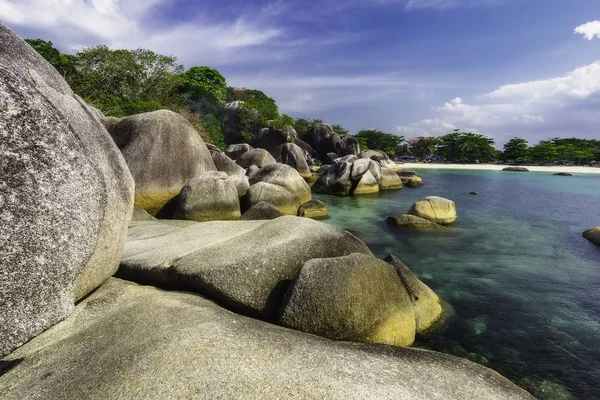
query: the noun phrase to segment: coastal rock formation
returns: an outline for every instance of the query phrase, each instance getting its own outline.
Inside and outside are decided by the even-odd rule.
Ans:
[[[142,282],[181,288],[210,296],[228,307],[247,315],[270,319],[274,319],[281,305],[281,301],[290,281],[296,277],[304,262],[314,258],[336,257],[356,253],[372,254],[367,246],[351,234],[307,218],[284,216],[268,221],[218,221],[199,223],[188,221],[164,221],[132,223],[119,270],[119,276]]]
[[[211,154],[201,138],[190,123],[180,115],[168,110],[161,110],[134,115],[124,118],[111,129],[111,135],[124,156],[135,182],[135,206],[144,209],[154,216],[170,200],[179,194],[184,185],[192,179],[205,172],[216,170]]]
[[[131,221],[153,221],[157,220],[154,216],[150,215],[147,211],[138,208],[134,208],[132,216]]]
[[[272,204],[280,210],[283,214],[296,216],[300,206],[312,199],[311,189],[306,182],[294,168],[284,164],[272,164],[266,166],[251,174],[249,178],[251,186],[247,194],[248,206],[252,206],[261,201],[266,201]]]
[[[429,196],[423,198],[415,203],[408,212],[408,214],[424,218],[441,225],[449,225],[455,222],[457,218],[455,202],[438,196]]]
[[[287,125],[280,128],[272,126],[260,129],[253,137],[251,143],[256,148],[261,148],[267,150],[273,157],[277,158],[279,153],[278,150],[279,146],[286,143],[290,143],[297,139],[297,134],[293,127]]]
[[[415,313],[410,299],[395,271],[390,265],[372,256],[364,254],[352,254],[341,257],[309,260],[305,263],[289,291],[280,319],[281,325],[332,339],[387,344],[399,346],[410,346],[415,340]]]
[[[388,169],[389,168],[381,167],[381,176],[378,180],[378,183],[380,190],[391,190],[402,189],[403,185],[402,181],[398,174]]]
[[[439,319],[442,314],[442,308],[439,297],[426,285],[414,275],[404,263],[393,255],[390,255],[384,260],[393,266],[409,296],[413,306],[415,316],[417,333],[422,333],[428,329]]]
[[[398,172],[398,174],[400,178],[403,185],[412,188],[417,188],[423,186],[423,181],[422,179],[416,172],[412,171],[401,171],[403,172]]]
[[[301,205],[298,211],[298,216],[303,217],[315,219],[320,219],[328,217],[328,212],[325,204],[321,201],[317,199],[313,199]]]
[[[260,201],[251,207],[241,216],[240,220],[271,220],[285,215],[279,211],[276,207],[269,203],[265,201]]]
[[[329,124],[321,123],[314,126],[304,139],[316,152],[321,160],[326,163],[329,163],[337,158],[349,155],[358,155],[360,151],[360,147],[357,139],[349,135],[339,135],[335,133],[332,127]],[[336,156],[332,158],[331,153]]]
[[[503,171],[521,172],[529,172],[529,169],[528,169],[524,167],[516,167],[512,166],[514,167],[507,167],[502,170]]]
[[[234,182],[228,179],[228,175],[224,172],[213,171],[202,174],[188,182],[182,189],[177,199],[177,205],[175,211],[174,218],[201,222],[219,220],[237,220],[241,215],[238,191]]]
[[[234,185],[237,191],[239,199],[246,195],[250,187],[249,179],[247,176],[237,175],[232,175],[227,178],[227,180],[232,182]]]
[[[199,296],[190,293],[168,292],[112,278],[79,305],[71,317],[2,360],[4,374],[0,378],[0,397],[6,400],[37,399],[180,399],[232,399],[236,398],[272,400],[289,398],[346,400],[351,399],[429,399],[528,400],[534,398],[492,370],[464,359],[425,350],[332,341],[234,314]]]
[[[110,133],[114,126],[115,126],[120,122],[121,118],[119,118],[110,116],[108,117],[101,117],[100,120],[101,122],[109,133]]]
[[[306,160],[306,155],[304,151],[297,145],[293,143],[287,143],[280,145],[277,149],[277,161],[290,166],[299,172],[300,175],[306,180],[312,178],[312,173]]]
[[[351,194],[353,184],[351,177],[352,164],[346,161],[341,161],[336,163],[332,166],[327,168],[321,167],[322,173],[315,183],[312,188],[316,193],[320,193],[338,195],[347,195]]]
[[[370,171],[366,171],[359,179],[357,184],[352,193],[356,195],[378,193],[379,191],[379,186],[377,181]]]
[[[242,136],[239,128],[240,120],[240,114],[241,108],[245,103],[242,101],[235,101],[230,103],[225,104],[223,108],[223,130],[225,138],[226,143],[238,143],[242,142]]]
[[[86,295],[115,273],[133,208],[133,180],[121,155],[94,111],[75,95],[57,71],[13,32],[0,23],[0,146],[0,356],[8,353],[65,318],[73,311],[75,301]]]
[[[424,218],[419,217],[414,215],[406,214],[399,214],[388,217],[387,222],[391,225],[403,228],[419,230],[444,230],[448,228]]]
[[[596,227],[585,231],[583,234],[583,237],[595,244],[600,246],[600,227]]]
[[[248,152],[254,148],[248,144],[242,143],[238,144],[233,144],[228,147],[225,154],[233,160],[236,161],[244,154]]]
[[[572,177],[573,175],[572,173],[564,172],[561,172],[553,174],[555,176],[563,176]]]
[[[388,155],[384,152],[379,150],[366,150],[359,154],[360,158],[370,159],[375,161],[379,163],[383,167],[387,168],[392,171],[397,173],[403,171],[403,168],[391,160]]]
[[[219,171],[225,172],[228,176],[237,175],[246,175],[246,170],[238,165],[230,158],[226,155],[220,152],[211,152],[211,155],[216,168]]]
[[[261,168],[268,165],[277,164],[276,160],[273,157],[269,152],[263,149],[258,148],[254,148],[243,154],[237,159],[237,162],[241,167],[246,169],[253,165],[259,168]]]

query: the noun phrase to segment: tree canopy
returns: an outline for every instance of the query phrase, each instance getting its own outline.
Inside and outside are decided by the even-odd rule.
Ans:
[[[404,141],[404,136],[400,136],[373,129],[369,129],[365,130],[362,130],[355,136],[361,145],[361,148],[376,150],[381,150],[390,155],[393,155],[399,152]]]

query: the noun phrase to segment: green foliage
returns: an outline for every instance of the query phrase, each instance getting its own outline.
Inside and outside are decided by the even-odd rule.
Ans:
[[[333,124],[332,127],[335,133],[343,135],[349,134],[350,131],[346,129],[341,125],[337,124]]]
[[[238,129],[240,129],[240,133],[243,139],[244,143],[250,143],[253,137],[262,127],[267,125],[267,121],[263,121],[263,117],[254,109],[244,104],[240,108]]]
[[[361,149],[381,150],[390,155],[393,155],[400,151],[404,140],[404,136],[393,135],[379,130],[371,129],[366,130],[362,130],[355,136],[361,145]],[[364,143],[364,146],[361,144]]]
[[[443,136],[439,138],[440,143],[438,147],[438,154],[448,160],[456,162],[487,162],[495,159],[497,155],[494,146],[494,140],[483,135],[469,132],[462,132],[456,128],[452,133]]]
[[[215,69],[205,66],[196,66],[191,68],[184,73],[180,75],[180,91],[187,96],[189,101],[194,104],[200,102],[204,104],[221,104],[225,103],[227,95],[227,87],[226,80],[222,74]]]
[[[87,103],[103,111],[106,115],[120,117],[163,109],[162,104],[155,100],[151,99],[147,99],[120,97],[107,94],[94,98],[87,98],[85,99]]]
[[[293,118],[286,114],[282,114],[280,118],[283,122],[283,123],[292,127],[295,128],[295,122]]]
[[[25,41],[39,53],[44,58],[64,77],[68,79],[76,73],[75,62],[75,58],[71,55],[64,54],[54,47],[52,41],[45,41],[41,39],[26,39]]]
[[[221,121],[220,115],[210,114],[201,114],[200,118],[203,127],[207,132],[211,140],[209,140],[223,151],[225,151],[227,147]]]
[[[293,125],[300,139],[301,139],[305,136],[312,130],[314,126],[320,123],[323,123],[323,121],[319,119],[309,119],[299,118],[295,120]]]
[[[551,142],[543,141],[530,148],[530,154],[532,161],[543,163],[550,162],[557,159],[558,156],[557,145]]]
[[[415,139],[409,139],[408,141],[409,151],[413,156],[418,157],[434,156],[437,152],[437,148],[440,142],[439,138],[433,137],[424,137],[422,136]]]
[[[227,90],[227,102],[238,101],[244,101],[245,105],[257,111],[264,121],[275,120],[279,118],[278,108],[274,99],[268,96],[263,92],[259,90],[248,89],[244,88],[235,88],[229,87]]]
[[[526,160],[528,159],[529,151],[528,141],[522,138],[514,137],[507,142],[504,146],[504,151],[502,157],[505,161],[511,161]]]

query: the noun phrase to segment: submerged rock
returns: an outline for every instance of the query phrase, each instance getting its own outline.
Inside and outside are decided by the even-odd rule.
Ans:
[[[419,230],[445,230],[448,228],[424,218],[413,215],[407,214],[399,214],[388,217],[387,221],[389,224],[403,228]]]
[[[298,211],[298,216],[303,217],[315,219],[320,219],[328,217],[328,212],[325,204],[321,201],[317,199],[313,199],[308,202],[301,205]]]
[[[290,281],[296,277],[304,262],[314,258],[336,257],[353,253],[372,254],[367,246],[353,235],[319,222],[304,218],[285,216],[268,221],[218,221],[199,223],[188,221],[162,221],[133,223],[129,231],[128,241],[124,250],[119,275],[137,281],[180,288],[207,295],[242,313],[263,318],[274,318],[281,305],[281,300]]]
[[[583,237],[595,244],[600,246],[600,227],[596,227],[585,231],[584,233],[583,231]]]
[[[442,225],[449,225],[455,222],[457,218],[456,211],[456,207],[453,201],[437,196],[429,196],[423,198],[415,203],[408,212],[408,214],[427,219],[435,223]]]
[[[135,184],[135,206],[144,209],[154,216],[170,200],[179,194],[184,185],[192,179],[205,172],[216,170],[211,154],[203,141],[190,123],[180,115],[168,110],[157,111],[139,114],[124,118],[112,128],[111,135],[120,149],[134,178]]]
[[[387,344],[399,346],[410,346],[415,340],[415,314],[410,298],[393,268],[388,264],[372,256],[363,254],[352,254],[342,257],[310,260],[305,263],[289,291],[280,319],[282,325],[332,339]]]
[[[507,167],[502,170],[503,171],[521,172],[529,172],[529,170],[527,168],[523,167]]]
[[[566,176],[570,177],[574,175],[573,174],[566,172],[558,172],[560,173],[555,173],[554,176]]]
[[[8,353],[65,318],[72,312],[75,300],[81,299],[115,273],[133,208],[133,180],[120,153],[98,118],[99,114],[74,94],[59,73],[45,60],[13,32],[0,23],[0,133],[0,356]]]
[[[286,398],[347,400],[352,399],[449,399],[510,400],[533,399],[529,394],[493,371],[464,359],[425,350],[332,341],[234,314],[197,295],[177,292],[167,292],[113,278],[78,305],[74,314],[68,319],[24,346],[2,361],[6,367],[0,379],[0,397],[6,400],[37,399],[158,399],[177,398],[232,399],[236,398],[269,400]]]
[[[401,180],[403,185],[411,188],[415,188],[422,187],[423,185],[423,181],[421,177],[415,172],[413,171],[401,171],[403,172],[398,172],[398,174]]]
[[[175,219],[191,220],[199,222],[221,220],[237,220],[241,215],[239,198],[237,188],[233,181],[229,180],[227,174],[223,172],[214,171],[202,174],[188,182],[182,189],[177,199],[177,203],[174,216]]]

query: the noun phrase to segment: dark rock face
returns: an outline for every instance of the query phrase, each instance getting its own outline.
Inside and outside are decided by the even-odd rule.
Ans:
[[[284,143],[277,148],[277,158],[278,162],[288,165],[298,171],[301,176],[305,179],[309,179],[312,177],[312,173],[306,160],[305,153],[300,147],[293,143]]]
[[[274,157],[267,151],[259,148],[255,148],[241,155],[237,161],[238,164],[243,168],[248,168],[253,165],[254,165],[260,168],[277,163]]]
[[[507,167],[503,169],[503,171],[520,172],[529,172],[529,170],[527,168],[523,167]]]
[[[556,176],[566,176],[570,177],[574,175],[573,174],[566,172],[561,172],[553,174]]]
[[[153,111],[124,118],[112,128],[111,135],[121,150],[135,181],[135,201],[136,207],[144,209],[154,216],[170,200],[179,194],[184,185],[192,179],[205,172],[217,170],[208,148],[189,122],[179,114],[166,110]]]
[[[323,123],[314,126],[312,130],[303,138],[316,152],[321,160],[326,163],[330,163],[332,158],[328,153],[333,153],[337,155],[337,158],[349,155],[358,155],[360,152],[360,147],[358,141],[354,137],[347,135],[339,135],[335,133],[330,125]]]
[[[60,75],[37,53],[4,25],[0,24],[0,143],[0,282],[0,355],[6,354],[68,316],[72,312],[75,300],[80,299],[113,275],[117,268],[133,206],[133,180],[121,155],[93,110],[73,94]]]
[[[241,216],[240,205],[237,188],[233,181],[229,180],[227,174],[223,172],[211,171],[200,175],[189,182],[184,186],[178,197],[174,218],[178,219],[198,221],[199,222],[221,220],[236,220]]]
[[[387,168],[392,171],[398,173],[403,171],[403,168],[391,160],[385,152],[377,150],[367,150],[360,153],[359,156],[361,158],[365,158],[373,160],[379,163],[383,167]]]
[[[583,233],[583,237],[595,244],[600,246],[600,227],[598,227],[591,229],[587,230]]]
[[[286,126],[280,129],[273,127],[269,127],[263,128],[253,136],[251,144],[255,147],[265,149],[275,158],[279,155],[278,149],[280,145],[293,142],[297,137],[296,131],[290,126]]]
[[[280,322],[285,326],[332,339],[406,346],[412,345],[415,338],[415,315],[412,303],[406,290],[393,268],[388,264],[372,256],[361,254],[352,254],[342,257],[310,260],[304,263],[299,275],[289,290],[287,301],[282,311]]]
[[[223,123],[225,140],[227,144],[236,143],[240,143],[243,139],[240,132],[239,128],[240,118],[240,109],[244,103],[243,101],[234,101],[236,102],[229,103],[224,106]]]
[[[298,139],[297,139],[293,142],[298,146],[304,151],[306,160],[309,165],[312,165],[312,160],[318,155],[316,155],[314,150],[309,144],[302,140]]]
[[[423,185],[423,181],[422,179],[416,172],[412,171],[401,171],[403,172],[398,172],[398,174],[401,180],[403,185],[407,187],[414,188],[422,187]]]
[[[351,234],[307,218],[284,216],[268,221],[218,221],[199,223],[188,221],[162,221],[133,223],[130,229],[127,243],[123,254],[119,275],[128,279],[160,285],[176,286],[210,296],[235,310],[247,315],[274,320],[289,282],[296,277],[303,263],[309,259],[334,257],[355,253],[372,254],[366,245]]]
[[[269,203],[265,201],[260,201],[247,210],[240,218],[242,220],[271,220],[285,215],[279,211],[276,207]]]
[[[0,377],[0,397],[6,400],[131,399],[258,399],[269,400],[293,398],[345,400],[438,399],[518,400],[534,398],[492,370],[466,360],[431,351],[331,341],[234,314],[197,295],[186,293],[163,291],[113,278],[78,306],[73,316],[4,359],[3,363],[15,366]]]
[[[244,154],[248,152],[254,148],[248,144],[242,143],[238,144],[233,144],[228,147],[225,154],[233,160],[236,161]]]

